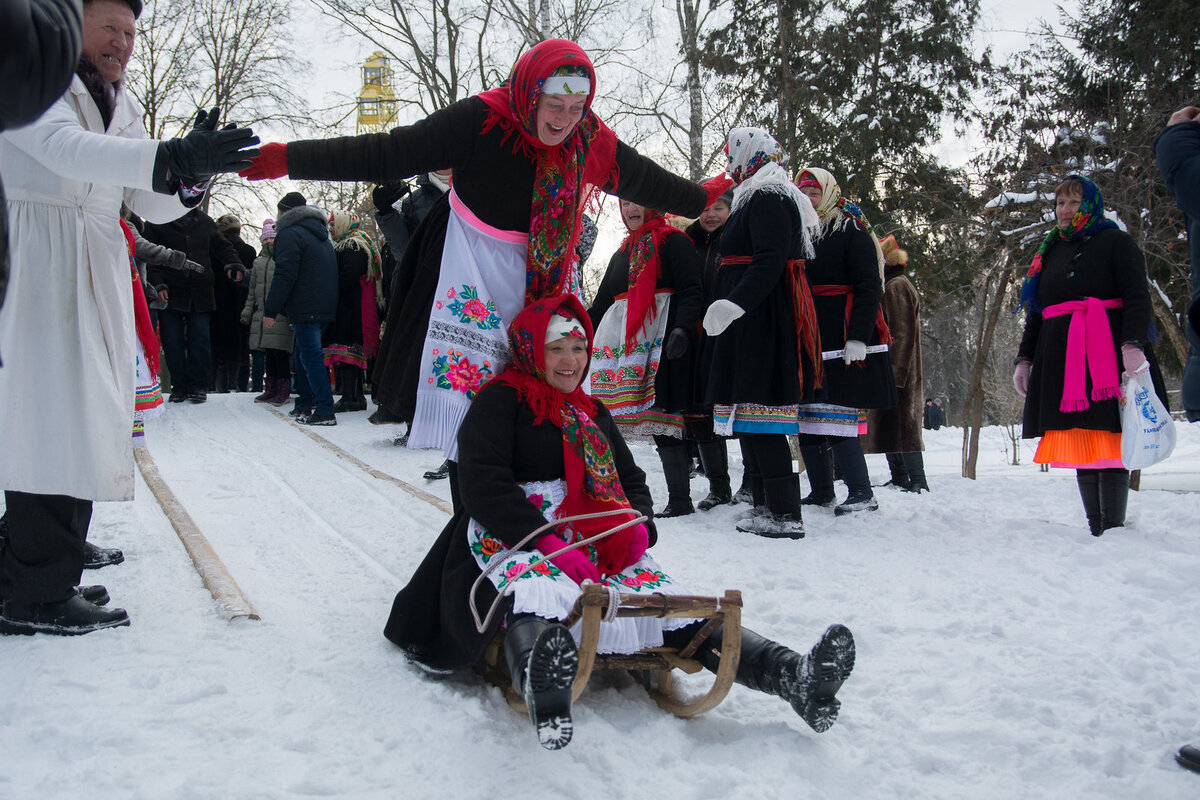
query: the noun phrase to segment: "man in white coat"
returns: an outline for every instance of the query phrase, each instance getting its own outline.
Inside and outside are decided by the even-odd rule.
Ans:
[[[184,138],[159,141],[146,139],[140,108],[121,84],[132,50],[142,0],[84,0],[82,58],[67,91],[32,125],[0,135],[0,171],[7,187],[11,266],[7,300],[0,312],[0,349],[6,361],[0,372],[0,486],[5,492],[7,540],[0,554],[0,633],[76,634],[130,623],[125,610],[102,608],[90,600],[107,601],[107,591],[94,586],[85,598],[78,589],[93,501],[132,499],[134,487],[131,429],[134,406],[135,333],[130,258],[118,221],[122,202],[146,220],[167,222],[200,202],[213,174],[241,169],[257,151],[244,149],[258,143],[248,128],[215,130],[219,110],[200,114],[195,128]]]

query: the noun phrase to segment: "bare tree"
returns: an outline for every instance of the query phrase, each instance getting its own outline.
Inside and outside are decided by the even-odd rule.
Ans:
[[[185,99],[195,92],[195,76],[191,69],[189,32],[194,28],[194,5],[186,0],[152,0],[139,20],[132,67],[127,76],[127,88],[142,106],[145,129],[151,138],[164,138],[181,132],[196,110]]]

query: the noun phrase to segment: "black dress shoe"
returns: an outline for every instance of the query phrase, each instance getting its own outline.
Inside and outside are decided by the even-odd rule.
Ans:
[[[437,469],[425,472],[423,476],[426,480],[438,480],[448,478],[450,469],[448,460],[442,463]]]
[[[188,394],[188,400],[195,404],[205,403],[207,398],[207,393],[203,391],[193,391]]]
[[[400,424],[405,421],[392,413],[382,406],[378,406],[374,412],[368,418],[368,422],[373,425],[394,424]]]
[[[110,601],[110,596],[105,586],[101,585],[78,586],[77,589],[79,595],[96,606],[106,606]]]
[[[122,551],[115,548],[100,548],[90,542],[84,542],[84,569],[98,569],[105,566],[122,563],[124,559]]]
[[[168,398],[168,402],[173,403],[182,403],[187,399],[188,393],[184,391],[172,391]]]
[[[55,635],[79,635],[106,628],[127,626],[131,623],[127,611],[119,608],[101,608],[88,601],[78,593],[73,593],[67,600],[50,603],[31,603],[8,600],[0,614],[0,634],[14,634],[29,635],[40,633]]]

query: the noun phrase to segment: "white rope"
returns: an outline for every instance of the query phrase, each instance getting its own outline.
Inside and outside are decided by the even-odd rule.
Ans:
[[[533,531],[514,546],[493,556],[488,565],[474,581],[470,590],[468,599],[471,612],[478,632],[482,633],[489,627],[503,597],[524,574],[539,563],[551,560],[560,554],[592,544],[623,530],[648,521],[648,517],[630,509],[615,509],[606,511],[571,516],[550,521]],[[571,522],[619,515],[633,514],[634,518],[591,537],[566,546],[552,553],[543,555],[539,558],[524,565],[503,589],[498,592],[486,615],[481,621],[475,601],[475,594],[480,583],[508,558],[548,529]],[[610,587],[610,607],[612,604],[612,587]]]
[[[608,593],[608,605],[605,614],[603,618],[603,622],[611,622],[616,619],[619,608],[620,600],[620,593],[616,586],[611,583],[606,586]]]

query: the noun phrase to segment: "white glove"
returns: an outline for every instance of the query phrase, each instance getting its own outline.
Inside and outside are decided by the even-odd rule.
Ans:
[[[847,340],[844,349],[844,362],[847,366],[853,362],[858,362],[865,361],[867,354],[867,347],[864,342],[857,340]]]
[[[709,336],[717,336],[724,332],[732,322],[745,315],[745,310],[728,299],[718,299],[711,304],[707,310],[703,322],[703,328]]]
[[[1016,365],[1013,376],[1013,384],[1015,389],[1020,396],[1026,397],[1030,379],[1031,367],[1031,362],[1022,360]]]

